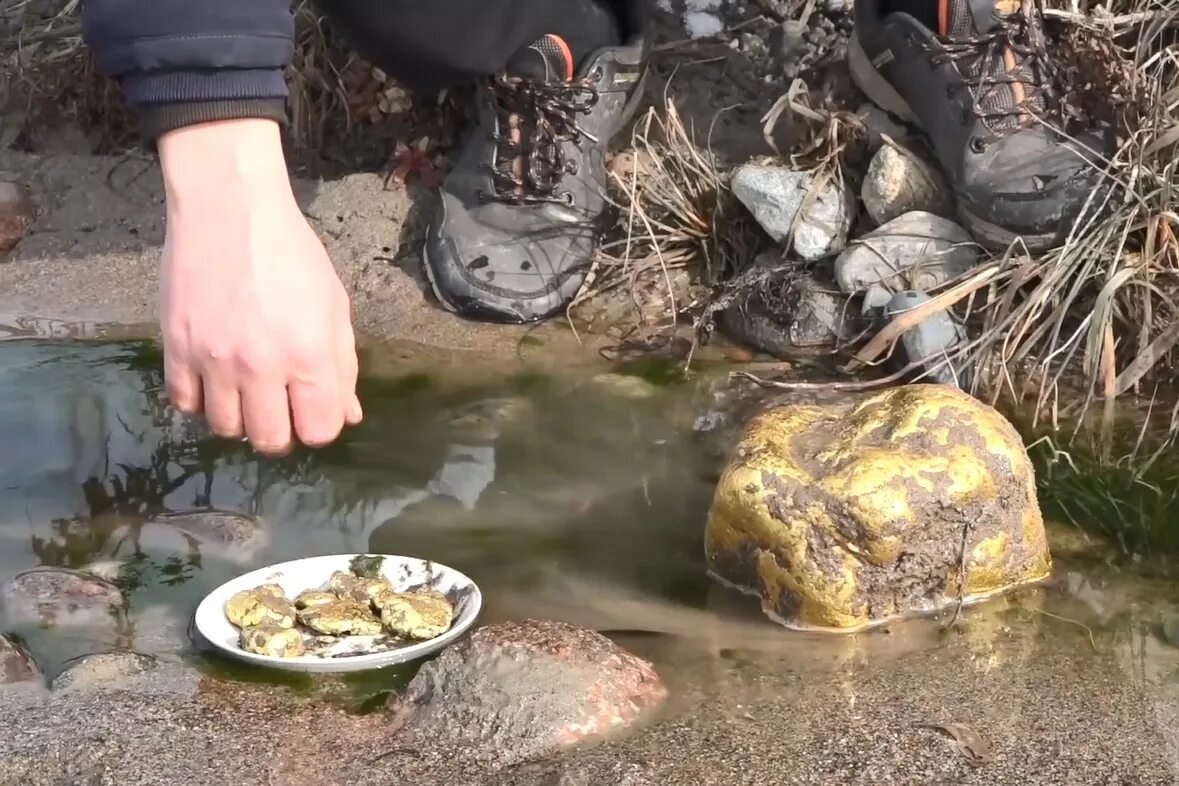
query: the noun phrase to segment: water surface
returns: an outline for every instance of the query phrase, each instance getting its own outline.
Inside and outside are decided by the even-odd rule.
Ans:
[[[194,652],[183,630],[202,595],[232,575],[283,560],[333,552],[380,551],[438,560],[466,572],[486,590],[488,620],[527,616],[557,617],[599,628],[656,659],[666,673],[701,659],[740,661],[742,651],[784,659],[790,669],[830,671],[835,665],[945,646],[948,637],[977,646],[979,662],[991,668],[1032,657],[1037,647],[1061,647],[1084,657],[1121,653],[1140,673],[1169,674],[1176,664],[1162,637],[1162,624],[1179,606],[1169,559],[1145,560],[1062,526],[1051,530],[1058,571],[1050,584],[964,611],[953,630],[943,620],[899,623],[871,635],[844,637],[790,633],[762,619],[753,600],[715,587],[702,573],[702,533],[716,468],[693,432],[704,399],[693,384],[655,386],[640,379],[609,384],[582,374],[433,375],[417,369],[364,380],[365,421],[332,447],[275,460],[256,457],[244,444],[210,438],[200,423],[173,413],[164,400],[158,352],[149,344],[27,341],[0,342],[0,579],[38,564],[93,569],[118,580],[130,593],[129,626],[118,631],[46,632],[34,643],[48,669],[83,651],[126,645],[167,658],[191,658],[202,667],[242,679],[264,677]],[[257,519],[262,534],[248,549],[195,540],[154,519],[162,514],[211,509],[241,512]]]

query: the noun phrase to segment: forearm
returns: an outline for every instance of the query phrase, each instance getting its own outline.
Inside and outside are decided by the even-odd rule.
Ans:
[[[240,118],[266,118],[282,122],[287,91],[283,73],[292,56],[293,19],[288,0],[85,0],[83,7],[83,36],[93,51],[99,69],[121,81],[128,98],[138,112],[145,136],[151,141],[163,133],[197,123]]]

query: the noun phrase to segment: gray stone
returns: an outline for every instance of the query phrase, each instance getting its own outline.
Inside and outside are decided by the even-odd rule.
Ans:
[[[211,510],[197,510],[176,512],[158,515],[146,522],[145,526],[160,526],[173,529],[196,540],[201,546],[210,547],[247,562],[255,552],[269,544],[269,536],[259,519],[249,515],[229,511]]]
[[[915,362],[927,361],[922,364],[927,371],[936,367],[919,380],[963,388],[965,381],[961,363],[940,363],[949,351],[966,338],[964,330],[948,311],[942,310],[933,313],[902,335],[900,346],[903,353],[894,361],[903,366]],[[909,291],[896,294],[884,308],[883,314],[885,321],[890,321],[904,313],[928,302],[930,297],[922,292]]]
[[[423,741],[451,740],[490,765],[505,765],[543,757],[580,742],[626,729],[666,699],[666,690],[650,664],[626,652],[601,634],[559,622],[527,620],[484,627],[424,666],[394,705],[396,726]]]
[[[905,214],[857,239],[835,261],[835,280],[843,291],[850,294],[864,294],[864,312],[883,307],[894,293],[909,290],[927,291],[968,271],[978,260],[981,250],[966,231],[953,222],[928,213],[915,211]]]
[[[752,292],[742,301],[727,309],[721,314],[721,323],[730,337],[782,359],[805,358],[828,352],[840,342],[850,339],[856,332],[856,310],[849,307],[849,298],[831,281],[814,272],[795,274],[783,271],[779,284],[770,283],[770,288],[780,289],[767,299],[762,293]],[[758,257],[754,265],[771,266],[778,260],[773,252]]]
[[[39,568],[19,573],[0,587],[0,603],[6,623],[12,627],[25,626],[47,627],[57,625],[89,625],[114,619],[125,610],[125,600],[119,588],[110,581],[88,572],[58,568]]]
[[[40,674],[32,658],[20,640],[10,634],[0,634],[0,685],[5,685],[36,681],[40,679]]]
[[[854,214],[854,202],[850,190],[829,179],[812,197],[811,190],[815,182],[812,174],[769,165],[746,164],[735,170],[731,182],[732,192],[746,207],[765,231],[779,244],[790,240],[794,252],[803,259],[812,260],[840,251],[845,245]]]
[[[866,210],[876,223],[882,225],[908,212],[921,211],[940,216],[952,215],[952,206],[947,185],[941,173],[921,157],[904,147],[886,143],[879,148],[871,161],[862,186],[861,195]]]
[[[53,691],[60,691],[74,689],[100,689],[118,686],[121,681],[150,671],[156,667],[158,661],[154,657],[130,651],[113,651],[82,656],[69,662],[66,667],[52,682],[50,686]]]

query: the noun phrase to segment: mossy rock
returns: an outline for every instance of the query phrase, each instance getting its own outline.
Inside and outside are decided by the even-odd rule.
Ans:
[[[998,412],[952,387],[913,384],[855,400],[823,404],[773,406],[749,420],[717,487],[706,531],[706,556],[710,573],[723,582],[761,598],[765,613],[790,627],[855,631],[904,615],[926,613],[958,603],[960,596],[971,602],[1049,576],[1051,564],[1031,463],[1018,433]]]

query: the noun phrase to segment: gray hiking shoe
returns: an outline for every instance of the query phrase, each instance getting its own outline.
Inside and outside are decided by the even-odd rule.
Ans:
[[[560,310],[574,297],[584,281],[607,214],[605,163],[608,143],[631,117],[641,94],[648,43],[642,26],[637,24],[628,43],[602,49],[590,54],[576,72],[569,48],[557,35],[546,35],[516,56],[505,73],[488,80],[479,90],[479,123],[442,187],[441,206],[431,226],[425,248],[425,270],[436,295],[445,306],[463,316],[489,321],[519,323],[541,320]]]
[[[1006,249],[1018,236],[1031,251],[1042,251],[1061,243],[1103,178],[1096,161],[1112,152],[1113,133],[1095,129],[1071,134],[1076,143],[1046,126],[1061,126],[1051,93],[1046,49],[1026,23],[1013,15],[1019,0],[981,0],[930,0],[928,18],[921,20],[907,13],[888,12],[885,0],[855,0],[855,34],[849,46],[849,65],[856,84],[880,107],[923,130],[954,189],[960,219],[982,243],[993,248]]]

